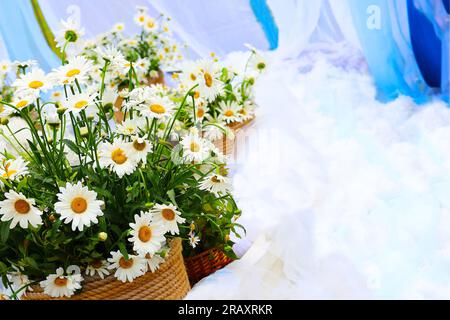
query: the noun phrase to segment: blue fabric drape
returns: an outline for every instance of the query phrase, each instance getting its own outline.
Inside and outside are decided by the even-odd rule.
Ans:
[[[265,33],[269,43],[271,51],[272,50],[276,49],[278,46],[278,39],[279,31],[269,7],[267,4],[266,0],[250,0],[250,4],[253,11],[258,21],[261,25]]]
[[[423,37],[423,45],[426,46],[434,41],[435,50],[440,51],[438,56],[428,49],[428,60],[434,59],[439,61],[429,62],[423,65],[427,73],[432,73],[434,77],[438,77],[440,75],[439,83],[444,100],[448,102],[449,94],[449,48],[450,42],[449,25],[450,23],[448,10],[449,0],[409,0],[411,8],[414,4],[414,8],[421,14],[422,24],[428,23],[429,34],[432,34],[427,38]],[[439,45],[435,42],[440,42]],[[434,30],[433,34],[430,33]]]
[[[404,31],[404,24],[407,23],[407,12],[398,11],[395,3],[389,0],[349,0],[353,19],[370,70],[373,76],[378,89],[378,99],[386,102],[397,98],[400,94],[409,95],[417,102],[421,103],[426,101],[431,93],[430,89],[424,80],[417,65],[410,42]],[[398,0],[397,6],[400,2],[406,0]],[[401,17],[402,14],[406,16]]]
[[[36,60],[40,63],[41,68],[48,71],[59,64],[59,60],[49,47],[42,33],[39,25],[37,21],[30,1],[26,0],[0,0],[0,31],[10,60],[27,60],[31,59]]]

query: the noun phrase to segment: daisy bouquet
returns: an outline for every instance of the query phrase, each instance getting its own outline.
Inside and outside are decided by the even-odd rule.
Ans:
[[[108,58],[111,62],[111,72],[106,79],[106,83],[112,88],[121,87],[119,88],[127,87],[128,72],[132,63],[134,66],[134,72],[133,76],[138,79],[142,83],[150,84],[156,82],[161,76],[163,69],[167,70],[173,68],[174,63],[184,58],[179,52],[179,47],[172,35],[169,25],[169,18],[161,14],[155,18],[150,16],[146,7],[138,7],[134,20],[137,25],[140,29],[140,33],[130,36],[125,36],[125,24],[121,23],[116,23],[110,31],[100,35],[93,39],[85,42],[82,54],[100,68],[103,63],[103,58]],[[98,72],[97,77],[102,76]]]
[[[203,59],[196,61],[186,61],[181,64],[181,71],[173,75],[178,81],[178,90],[183,93],[195,86],[194,93],[187,102],[187,111],[185,120],[191,125],[201,127],[203,136],[211,140],[218,140],[234,134],[231,129],[235,124],[247,122],[254,118],[256,105],[253,92],[254,85],[257,78],[267,67],[266,61],[256,49],[251,48],[248,60],[243,72],[239,72],[232,66],[226,66],[218,60],[213,53],[211,59]]]
[[[124,122],[115,122],[111,96],[105,80],[114,71],[110,57],[104,55],[99,81],[92,81],[97,67],[84,57],[64,59],[61,67],[48,74],[36,67],[22,69],[22,74],[13,82],[14,96],[27,97],[27,103],[19,104],[1,101],[9,116],[2,118],[0,134],[4,145],[0,149],[0,275],[9,295],[15,299],[33,284],[40,284],[45,293],[53,297],[68,297],[82,289],[85,275],[104,277],[111,274],[121,281],[130,281],[146,273],[155,271],[164,260],[168,250],[166,243],[171,237],[182,236],[188,248],[220,244],[232,255],[230,235],[240,226],[234,221],[241,214],[231,195],[223,156],[207,138],[203,138],[196,127],[176,131],[180,115],[189,110],[187,101],[195,96],[195,85],[182,96],[173,96],[162,86],[141,87],[133,63],[126,74],[129,92],[125,97]],[[21,125],[13,124],[15,119],[20,119]]]

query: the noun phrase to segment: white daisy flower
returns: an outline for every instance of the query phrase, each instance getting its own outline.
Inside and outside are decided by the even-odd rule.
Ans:
[[[247,66],[248,69],[250,69],[250,73],[263,73],[267,68],[267,62],[265,58],[260,54],[255,51],[254,51],[249,60]]]
[[[78,50],[82,46],[83,42],[82,38],[86,32],[75,19],[70,17],[67,21],[61,20],[60,24],[60,28],[56,34],[56,38],[55,39],[57,43],[57,47],[63,49],[67,42],[70,44],[70,48],[74,50]]]
[[[44,289],[44,293],[52,297],[58,298],[61,297],[70,297],[74,295],[75,291],[81,289],[81,282],[83,281],[83,277],[79,274],[69,275],[68,276],[64,275],[64,269],[59,267],[56,271],[56,274],[52,274],[47,276],[46,280],[40,282],[41,287]]]
[[[155,254],[162,246],[166,239],[165,239],[164,235],[165,231],[163,227],[160,223],[156,223],[152,222],[152,214],[149,212],[141,212],[140,215],[135,214],[135,223],[130,223],[130,227],[133,229],[130,232],[131,237],[129,239],[130,242],[133,243],[133,250],[141,255],[150,254]]]
[[[121,51],[120,51],[115,47],[111,45],[104,47],[98,47],[94,50],[97,55],[102,59],[107,60],[114,64],[118,61],[125,59]]]
[[[10,115],[16,111],[12,108],[3,104],[0,104],[0,118],[4,118],[9,116]]]
[[[155,19],[151,17],[147,17],[146,21],[145,21],[143,26],[145,31],[150,32],[152,32],[158,29],[158,24]]]
[[[117,174],[121,178],[125,175],[129,175],[134,172],[138,164],[132,154],[131,144],[123,141],[117,138],[112,144],[107,142],[103,143],[99,146],[99,159],[100,165],[104,168],[109,168]]]
[[[185,222],[185,219],[181,217],[181,212],[177,210],[177,207],[172,204],[165,205],[161,204],[156,204],[150,212],[152,213],[153,217],[153,221],[154,221],[160,224],[164,227],[164,232],[170,232],[171,235],[179,234],[179,229],[178,224],[181,224]]]
[[[243,121],[242,120],[239,115],[239,110],[241,109],[237,103],[228,101],[230,102],[220,102],[219,106],[220,110],[220,118],[226,123],[230,123],[239,121]]]
[[[63,95],[61,91],[57,90],[55,92],[54,90],[51,94],[52,101],[57,102],[58,102],[62,101]]]
[[[145,11],[139,11],[134,17],[134,19],[135,23],[139,26],[144,27],[147,21],[150,17],[147,15]]]
[[[146,73],[149,69],[150,67],[150,63],[149,59],[148,59],[141,58],[137,60],[135,64],[136,65],[136,69],[142,73]]]
[[[52,72],[51,76],[54,82],[60,85],[65,85],[74,83],[76,79],[80,85],[85,84],[88,79],[89,75],[93,68],[93,65],[91,61],[82,56],[76,56],[68,60],[68,63],[60,67]]]
[[[194,86],[199,82],[199,78],[201,75],[200,69],[201,69],[198,64],[192,61],[186,61],[181,64],[181,68],[182,72],[179,75],[179,79],[184,88],[187,90],[191,89]]]
[[[120,33],[124,31],[125,29],[125,24],[123,23],[116,23],[113,27],[113,29],[112,27],[113,32]]]
[[[218,174],[212,173],[208,175],[200,182],[199,188],[202,190],[206,190],[216,195],[217,196],[219,196],[219,194],[224,195],[231,190],[231,185],[228,178]]]
[[[243,104],[245,105],[240,106],[240,108],[238,111],[238,115],[241,120],[241,121],[245,121],[249,120],[253,118],[255,114],[255,106],[253,102],[248,101]]]
[[[147,157],[148,153],[150,153],[152,149],[152,145],[149,141],[139,137],[135,137],[132,142],[131,147],[132,145],[132,153],[135,160],[135,161],[139,162],[142,161],[144,165],[145,164],[147,163]]]
[[[202,162],[208,157],[209,153],[209,149],[206,140],[202,138],[195,134],[188,134],[180,142],[183,147],[183,153],[184,157],[187,162]]]
[[[189,235],[189,242],[192,248],[196,248],[196,247],[200,241],[200,238],[197,236],[196,236],[194,232],[191,232]]]
[[[29,224],[35,228],[39,225],[42,225],[42,219],[41,217],[42,213],[39,209],[35,207],[35,199],[27,199],[22,193],[18,193],[12,190],[8,191],[4,195],[6,199],[0,202],[0,209],[1,221],[11,221],[10,228],[11,229],[15,228],[18,223],[22,229],[27,229]]]
[[[28,171],[27,162],[20,156],[15,159],[11,160],[9,160],[0,165],[0,174],[3,178],[11,180],[15,180],[19,178],[28,174]]]
[[[139,256],[133,255],[128,254],[128,261],[119,251],[111,252],[111,258],[108,258],[108,262],[111,264],[107,268],[111,270],[116,269],[114,276],[119,280],[123,282],[132,282],[136,278],[142,276],[146,271],[146,262],[145,258]]]
[[[155,96],[150,99],[148,104],[140,105],[139,109],[143,116],[150,118],[154,118],[159,119],[166,117],[170,117],[172,114],[175,107],[174,103],[166,96],[162,97],[158,96]]]
[[[24,91],[26,92],[20,92],[14,96],[12,101],[11,104],[15,106],[18,109],[22,109],[28,106],[33,103],[36,99],[36,95],[29,91]]]
[[[111,273],[108,270],[108,262],[105,260],[96,260],[92,262],[86,267],[86,272],[85,270],[86,275],[93,277],[97,274],[101,279],[105,279],[103,278]]]
[[[116,102],[119,95],[117,91],[117,90],[107,87],[104,92],[102,98],[102,105],[105,107],[109,105],[112,106],[114,106],[115,102]]]
[[[2,61],[0,61],[0,74],[6,74],[11,70],[11,66],[12,66],[10,61],[4,60]]]
[[[72,223],[72,231],[76,230],[83,231],[84,227],[88,227],[93,223],[97,224],[98,222],[97,216],[104,216],[101,208],[105,202],[97,199],[97,193],[88,189],[89,188],[83,186],[80,181],[75,184],[67,183],[65,187],[60,187],[60,191],[57,195],[59,201],[55,205],[55,211],[61,215],[61,219],[67,224]]]
[[[118,124],[117,125],[117,129],[116,127],[117,132],[123,135],[130,136],[138,135],[140,130],[144,125],[144,122],[142,118],[135,118],[131,119],[127,118],[122,122]]]
[[[66,113],[71,112],[75,114],[79,113],[80,112],[90,106],[94,105],[94,100],[92,96],[91,96],[87,93],[80,93],[82,94],[78,94],[70,96],[68,98],[64,103],[63,101],[63,106],[67,108]]]
[[[21,291],[16,294],[16,295],[20,300],[20,297],[24,294],[26,290],[22,290],[26,285],[28,291],[33,291],[33,289],[29,286],[32,282],[27,275],[24,275],[20,269],[14,266],[13,267],[16,271],[8,274],[7,273],[7,277],[11,284],[12,290],[16,292],[21,289]]]
[[[220,75],[220,71],[218,67],[212,61],[202,60],[198,62],[200,70],[200,74],[198,80],[199,85],[198,90],[201,97],[209,101],[213,101],[215,98],[223,93],[223,82],[219,80]]]
[[[145,257],[147,264],[147,269],[146,271],[150,270],[152,273],[159,269],[160,265],[166,260],[159,255],[157,254],[152,255],[148,254],[146,254]]]
[[[16,87],[20,91],[24,91],[36,93],[38,95],[40,91],[45,91],[51,88],[53,84],[52,84],[51,80],[48,75],[47,76],[43,70],[37,68],[29,72],[24,75],[23,74],[13,83],[13,87]]]

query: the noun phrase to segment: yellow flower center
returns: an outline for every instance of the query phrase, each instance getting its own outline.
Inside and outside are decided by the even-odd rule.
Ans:
[[[204,73],[204,78],[206,86],[208,87],[212,87],[213,82],[213,78],[212,78],[211,74],[210,74],[207,72]]]
[[[200,92],[199,91],[195,91],[194,94],[194,99],[198,99],[200,96]]]
[[[124,269],[128,269],[132,267],[134,262],[132,258],[131,258],[127,260],[126,261],[124,257],[120,258],[119,262],[119,266]]]
[[[28,101],[26,100],[23,100],[19,101],[16,105],[17,109],[18,107],[19,109],[24,107],[28,105]]]
[[[197,78],[195,74],[191,73],[190,75],[190,79],[193,81],[195,81]]]
[[[9,178],[18,172],[15,170],[8,170],[7,168],[5,169],[6,171],[3,175],[4,178]]]
[[[140,241],[145,242],[143,243],[149,242],[152,237],[152,230],[147,226],[142,226],[139,230],[138,235],[138,239],[139,237]]]
[[[63,287],[67,286],[68,280],[67,278],[63,277],[59,277],[54,280],[54,284],[59,287]]]
[[[38,89],[44,86],[44,83],[41,81],[35,80],[37,81],[33,81],[29,83],[29,87],[32,89]]]
[[[88,101],[84,100],[83,100],[76,102],[74,106],[75,108],[80,109],[81,109],[87,106],[88,105]]]
[[[140,142],[137,140],[136,139],[133,143],[133,145],[134,149],[138,151],[142,151],[144,150],[146,146],[146,142],[144,141]]]
[[[200,146],[199,144],[195,142],[191,142],[190,146],[190,150],[193,152],[199,152],[200,150]]]
[[[14,207],[17,213],[18,212],[20,214],[27,214],[29,213],[31,208],[29,204],[26,200],[20,199],[14,203]]]
[[[232,117],[234,115],[234,111],[232,110],[228,110],[223,114],[227,117]]]
[[[175,219],[175,214],[173,210],[168,208],[164,208],[166,209],[162,209],[162,215],[165,220],[172,221]]]
[[[197,117],[201,118],[202,117],[203,117],[205,113],[204,109],[198,109],[197,112]]]
[[[164,114],[166,111],[166,110],[162,105],[158,104],[154,104],[150,105],[150,110],[154,113],[160,114]]]
[[[78,69],[71,69],[73,70],[69,70],[66,74],[67,77],[73,77],[80,74],[82,72]]]
[[[145,17],[143,16],[141,16],[137,19],[141,22],[144,22],[145,21]]]
[[[247,116],[247,111],[245,109],[241,109],[238,113],[245,116],[246,114]]]
[[[119,148],[117,148],[112,152],[111,157],[112,159],[115,163],[120,165],[125,163],[128,159],[123,150]]]
[[[80,214],[84,213],[87,209],[88,205],[86,200],[84,198],[80,197],[77,197],[73,199],[71,203],[71,208],[76,214]]]

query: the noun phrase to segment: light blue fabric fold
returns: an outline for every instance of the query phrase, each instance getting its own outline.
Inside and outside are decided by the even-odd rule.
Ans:
[[[409,38],[404,28],[407,21],[407,11],[398,9],[402,4],[406,9],[406,0],[398,0],[393,3],[389,0],[349,0],[353,19],[368,64],[378,89],[378,99],[385,102],[395,99],[401,94],[410,96],[418,103],[426,102],[432,94],[432,90],[426,84],[417,65]]]
[[[11,0],[0,0],[0,31],[10,60],[27,60],[32,59],[38,61],[41,68],[47,71],[60,64],[59,60],[49,47],[44,37],[37,21],[30,1],[26,0],[13,1]]]

